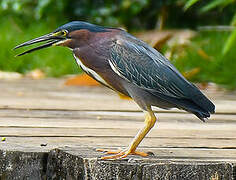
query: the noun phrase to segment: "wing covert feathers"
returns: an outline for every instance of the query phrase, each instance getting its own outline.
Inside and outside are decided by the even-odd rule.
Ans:
[[[164,100],[176,105],[176,107],[182,108],[193,113],[203,120],[211,115],[209,114],[215,112],[215,107],[213,103],[194,85],[186,80],[172,64],[162,55],[160,53],[143,42],[130,35],[127,35],[125,40],[121,38],[124,36],[119,36],[118,44],[115,40],[110,50],[110,57],[109,62],[113,71],[121,77],[134,84],[141,88],[142,88]]]

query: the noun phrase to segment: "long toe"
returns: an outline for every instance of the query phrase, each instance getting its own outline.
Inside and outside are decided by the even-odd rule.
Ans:
[[[144,152],[136,151],[135,152],[131,152],[132,155],[136,155],[144,157],[146,157],[150,154]]]
[[[132,152],[125,150],[123,151],[121,151],[115,154],[114,152],[110,153],[106,152],[106,154],[113,154],[115,155],[101,157],[101,159],[121,159],[125,158],[129,155],[136,155],[144,157],[147,157],[148,155],[148,154],[144,152],[140,152],[138,151]]]
[[[114,151],[115,150],[103,149],[96,149],[96,151],[101,152],[103,152],[105,154],[119,154],[122,150],[123,149],[119,149]]]
[[[113,160],[117,159],[121,159],[126,153],[126,151],[121,151],[118,153],[113,155],[101,157],[101,159],[105,160],[106,159],[112,159],[110,160],[114,159]],[[124,157],[125,158],[128,154]]]

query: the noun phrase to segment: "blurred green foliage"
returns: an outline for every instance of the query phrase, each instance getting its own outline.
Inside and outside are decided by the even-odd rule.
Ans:
[[[233,18],[232,19],[230,24],[233,26],[236,26],[236,4],[235,6],[236,1],[234,0],[212,0],[199,9],[200,14],[201,13],[205,13],[210,11],[210,10],[218,8],[219,10],[220,11],[221,11],[226,8],[226,7],[231,6],[232,10],[234,11],[234,15],[229,17]],[[234,43],[236,43],[236,27],[235,29],[229,36],[225,44],[224,45],[223,51],[222,51],[224,55],[231,49]],[[184,9],[187,10],[195,4],[202,0],[187,0],[186,5],[185,3]]]
[[[229,24],[235,12],[235,6],[232,5],[234,0],[164,0],[116,0],[112,1],[108,0],[31,0],[0,0],[0,16],[9,15],[16,19],[21,24],[28,25],[35,21],[42,20],[46,23],[57,26],[69,21],[76,20],[81,20],[108,26],[122,26],[130,31],[139,30],[152,29],[158,27],[159,16],[164,16],[169,19],[166,22],[166,27],[173,27],[177,28],[184,27],[189,27],[194,28],[200,25],[221,24]],[[218,4],[222,1],[225,3]]]
[[[105,0],[9,0],[0,0],[0,25],[1,33],[0,40],[1,46],[0,59],[0,70],[11,71],[15,71],[23,73],[38,68],[42,69],[49,76],[59,76],[79,72],[71,54],[70,50],[61,47],[47,49],[17,58],[14,58],[15,53],[11,49],[18,44],[41,35],[48,33],[64,23],[74,20],[80,20],[102,25],[120,27],[126,28],[130,32],[153,29],[186,28],[196,29],[200,26],[213,25],[225,25],[236,26],[236,6],[235,0],[115,0],[113,1]],[[225,85],[230,88],[236,88],[235,72],[236,64],[235,56],[236,40],[236,30],[232,31],[212,31],[200,32],[198,36],[192,42],[197,48],[187,47],[185,56],[176,56],[173,61],[180,71],[183,72],[198,67],[202,70],[191,80],[205,82],[210,81]],[[198,48],[202,48],[206,54],[212,57],[210,61],[204,60],[197,52]]]
[[[221,85],[226,88],[232,90],[236,88],[236,61],[235,54],[236,44],[233,44],[232,48],[228,52],[227,54],[222,54],[222,46],[230,35],[230,32],[208,31],[202,31],[192,40],[191,44],[184,49],[178,56],[174,56],[172,61],[178,69],[182,72],[187,72],[195,68],[197,68],[201,71],[192,77],[191,76],[191,81],[198,82],[214,82]],[[200,50],[206,54],[204,55],[198,51]]]
[[[31,22],[33,23],[25,28],[18,26],[14,20],[15,19],[10,18],[6,21],[4,17],[0,17],[0,23],[1,34],[0,43],[1,47],[0,54],[0,70],[9,71],[16,71],[22,73],[26,73],[31,70],[39,68],[43,70],[48,76],[59,76],[70,73],[77,73],[78,69],[75,62],[73,61],[72,52],[68,49],[60,47],[50,48],[20,57],[15,57],[16,52],[12,50],[16,45],[20,43],[38,36],[48,33],[48,29],[49,29],[48,25],[43,22]]]

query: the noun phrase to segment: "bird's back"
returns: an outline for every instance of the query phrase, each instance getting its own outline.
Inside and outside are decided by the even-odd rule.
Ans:
[[[136,86],[145,90],[157,97],[172,104],[176,107],[180,108],[193,113],[199,117],[202,120],[210,116],[210,113],[214,113],[215,107],[213,103],[194,85],[186,80],[179,72],[170,62],[169,60],[159,53],[159,52],[142,41],[123,31],[118,35],[117,34],[116,42],[114,42],[112,48],[110,52],[110,62],[114,69],[115,68],[119,75],[130,82],[135,84]]]

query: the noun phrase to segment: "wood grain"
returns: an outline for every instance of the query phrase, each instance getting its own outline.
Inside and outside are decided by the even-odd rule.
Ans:
[[[65,79],[50,79],[38,80],[22,79],[11,81],[0,81],[0,137],[6,137],[6,142],[0,142],[0,149],[14,149],[15,146],[20,147],[24,150],[48,151],[54,148],[66,146],[73,147],[82,146],[101,147],[111,147],[115,148],[127,146],[140,128],[144,125],[144,115],[133,101],[121,100],[116,94],[106,88],[98,87],[76,87],[64,85]],[[204,161],[216,161],[221,160],[236,161],[236,97],[234,93],[220,92],[209,91],[207,94],[213,101],[216,105],[216,113],[205,123],[198,120],[194,115],[175,109],[168,111],[156,108],[156,113],[158,121],[152,130],[140,145],[140,148],[152,152],[160,159],[184,159],[185,161],[197,159],[204,159]],[[41,146],[41,144],[46,144],[46,146]]]

